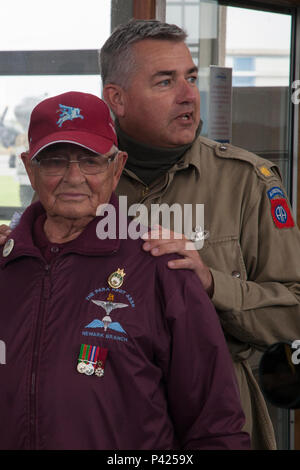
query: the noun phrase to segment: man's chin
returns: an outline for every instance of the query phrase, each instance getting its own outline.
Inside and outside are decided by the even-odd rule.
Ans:
[[[164,147],[175,148],[191,144],[194,140],[195,138],[195,134],[193,134],[193,136],[182,138],[184,137],[178,137],[175,139],[171,139],[173,140],[169,142],[169,145],[165,145]]]
[[[85,207],[80,204],[74,203],[63,203],[65,204],[60,204],[55,207],[51,208],[52,209],[46,212],[52,217],[59,217],[67,219],[72,219],[91,218],[95,217],[96,213],[89,207]]]
[[[170,136],[170,147],[177,147],[186,145],[190,144],[194,141],[196,134],[196,130],[198,129],[193,126],[193,128],[187,129],[178,128],[174,130]]]

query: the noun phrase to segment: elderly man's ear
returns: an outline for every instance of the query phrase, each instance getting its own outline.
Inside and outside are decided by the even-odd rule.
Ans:
[[[116,188],[122,173],[128,157],[128,155],[127,153],[123,151],[119,151],[119,152],[113,164],[114,164],[114,180],[113,191]]]
[[[29,161],[29,153],[27,150],[26,152],[22,152],[21,155],[20,155],[23,162],[26,167],[27,161]]]
[[[35,189],[34,180],[34,174],[31,161],[29,157],[29,153],[28,151],[21,153],[21,158],[25,167],[27,173],[30,180],[31,185],[33,189]]]

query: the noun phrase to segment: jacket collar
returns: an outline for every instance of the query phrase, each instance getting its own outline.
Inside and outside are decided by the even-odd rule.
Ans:
[[[201,141],[202,137],[200,135],[194,142],[192,146],[184,155],[182,159],[178,162],[177,166],[181,169],[186,168],[191,165],[193,165],[198,171],[200,175],[201,169],[200,161],[201,159]]]
[[[174,164],[169,170],[166,170],[165,174],[170,173],[176,173],[176,172],[187,168],[190,166],[194,166],[200,175],[201,170],[201,166],[200,162],[201,158],[201,142],[202,138],[200,135],[194,142],[192,146],[186,151],[179,161]],[[137,175],[125,167],[123,171],[124,174],[144,184]],[[157,182],[155,179],[149,186],[155,185]]]
[[[70,252],[90,256],[98,256],[115,253],[120,249],[120,240],[117,235],[122,224],[126,224],[127,230],[127,214],[120,215],[119,210],[118,199],[113,193],[109,202],[112,212],[109,212],[110,216],[111,227],[114,227],[114,221],[116,229],[115,238],[110,238],[100,239],[97,234],[97,227],[99,222],[104,221],[108,214],[105,210],[103,215],[95,217],[87,226],[83,232],[74,240],[66,244],[60,253],[63,255]],[[9,239],[0,251],[0,267],[4,267],[9,262],[21,256],[37,257],[43,260],[40,250],[34,245],[32,232],[34,224],[37,218],[46,213],[39,200],[27,208],[22,216],[19,224],[12,232]]]

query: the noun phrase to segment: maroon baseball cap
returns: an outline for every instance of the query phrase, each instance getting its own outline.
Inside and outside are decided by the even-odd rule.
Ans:
[[[104,154],[108,152],[113,145],[118,145],[117,138],[113,122],[111,118],[109,109],[105,102],[96,96],[91,94],[72,91],[49,98],[45,99],[32,110],[28,133],[29,149],[29,158],[32,159],[43,149],[55,143],[73,143],[88,149],[96,153]]]

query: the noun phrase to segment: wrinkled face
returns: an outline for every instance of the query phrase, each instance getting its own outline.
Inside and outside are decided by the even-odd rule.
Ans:
[[[22,155],[23,160],[33,188],[37,192],[39,199],[49,216],[60,216],[69,219],[75,219],[85,217],[95,217],[98,205],[108,203],[112,192],[116,187],[126,160],[126,154],[123,152],[119,152],[114,162],[112,162],[104,172],[92,175],[82,173],[77,163],[71,163],[62,176],[47,175],[41,167],[28,160],[26,153]],[[49,146],[37,155],[37,160],[46,159],[53,159],[58,157],[62,157],[77,161],[83,157],[95,157],[95,153],[76,145],[63,143]],[[105,155],[108,156],[114,153],[112,149]]]
[[[143,40],[133,45],[137,67],[130,80],[129,87],[124,91],[124,117],[118,116],[121,127],[127,134],[140,142],[160,147],[173,147],[190,143],[194,138],[200,119],[200,95],[196,84],[197,76],[197,68],[194,63],[188,48],[184,42],[176,42],[161,40]]]

